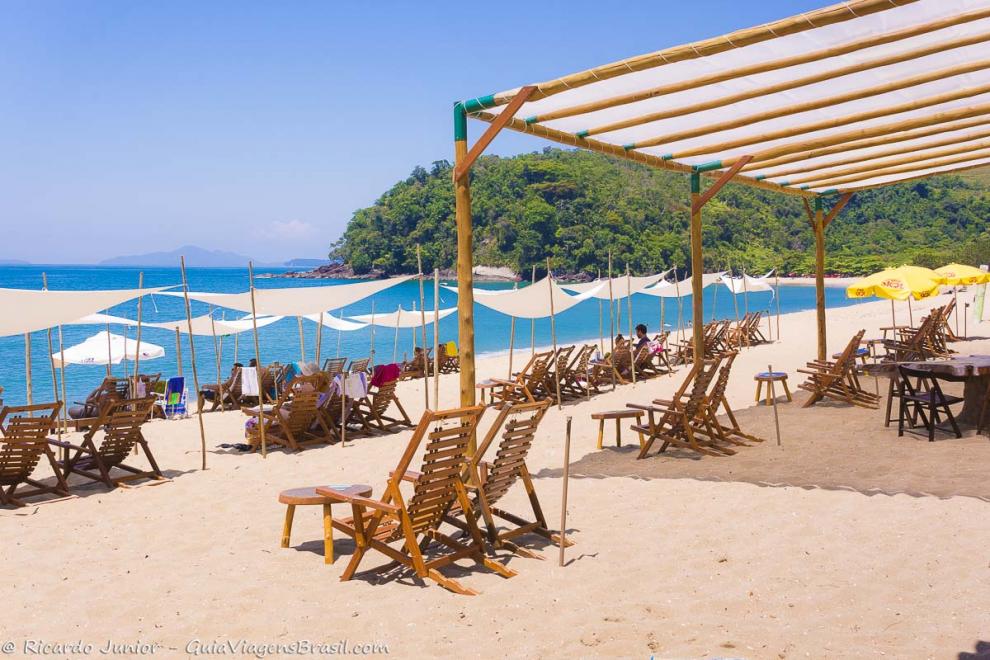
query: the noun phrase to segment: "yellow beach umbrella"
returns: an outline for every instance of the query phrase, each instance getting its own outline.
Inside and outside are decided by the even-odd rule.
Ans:
[[[875,273],[847,287],[847,297],[853,298],[878,297],[892,300],[892,323],[896,326],[893,301],[908,301],[910,322],[913,326],[913,312],[910,305],[910,298],[918,300],[927,298],[938,293],[940,284],[945,278],[930,269],[914,266],[900,266]]]
[[[934,270],[943,277],[946,284],[957,285],[965,285],[985,283],[990,280],[990,274],[972,266],[954,263],[952,263]]]

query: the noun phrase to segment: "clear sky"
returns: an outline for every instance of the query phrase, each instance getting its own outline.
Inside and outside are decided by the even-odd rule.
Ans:
[[[497,3],[397,2],[102,1],[6,0],[0,24],[0,257],[51,263],[88,263],[112,256],[173,249],[184,243],[239,252],[263,261],[323,256],[353,214],[418,165],[452,157],[451,105],[453,101],[552,78],[619,59],[769,21],[828,4],[825,0],[767,0],[756,4],[734,0]],[[548,143],[513,134],[502,134],[489,151],[506,154],[539,149]],[[484,125],[472,121],[469,134],[475,139]]]

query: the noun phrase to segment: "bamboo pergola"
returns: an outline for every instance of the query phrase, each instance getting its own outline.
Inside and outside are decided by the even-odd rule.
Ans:
[[[703,356],[701,211],[729,181],[802,198],[815,238],[818,335],[818,358],[826,358],[824,282],[824,232],[855,192],[925,177],[983,166],[990,162],[990,0],[853,0],[722,36],[629,58],[552,80],[457,102],[454,107],[455,171],[462,405],[475,403],[470,169],[502,128],[684,174],[689,176],[694,351]],[[467,141],[468,117],[491,124],[469,151]],[[701,179],[714,180],[705,190]]]

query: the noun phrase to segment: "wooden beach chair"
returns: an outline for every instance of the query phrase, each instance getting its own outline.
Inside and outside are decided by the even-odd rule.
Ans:
[[[459,359],[457,354],[456,345],[449,341],[447,344],[441,344],[437,347],[436,358],[439,362],[438,369],[442,374],[456,373],[460,371]]]
[[[548,397],[559,403],[556,399],[558,382],[562,382],[565,377],[567,369],[570,364],[572,354],[576,347],[573,345],[563,347],[559,347],[555,355],[549,364],[544,381],[539,391],[533,393],[539,398]],[[561,383],[561,398],[564,394],[563,387]]]
[[[359,358],[361,359],[352,360],[347,370],[350,373],[358,373],[362,372],[367,373],[369,370],[370,358]]]
[[[253,449],[259,449],[261,445],[261,424],[265,425],[266,444],[279,445],[294,451],[299,451],[308,446],[319,444],[329,444],[334,436],[319,411],[321,396],[325,399],[327,387],[326,380],[322,373],[309,376],[295,376],[273,405],[270,410],[264,410],[260,407],[243,407],[242,411],[254,419],[256,424],[249,427],[247,435],[249,442]]]
[[[127,379],[117,378],[108,376],[103,379],[100,385],[89,394],[84,402],[77,402],[68,408],[68,413],[71,418],[76,420],[91,419],[99,415],[102,409],[112,402],[126,399],[129,386]]]
[[[371,387],[367,395],[363,397],[355,398],[352,414],[352,420],[361,425],[362,429],[370,433],[390,432],[398,428],[414,426],[403,407],[396,393],[396,386],[400,380],[396,379]],[[393,417],[386,414],[393,403],[398,410],[400,417]]]
[[[154,396],[140,399],[126,399],[113,402],[106,406],[78,446],[65,441],[49,440],[51,445],[69,450],[69,456],[61,465],[65,475],[76,474],[88,479],[102,483],[112,488],[137,479],[166,480],[156,462],[142,431],[142,426],[148,418],[155,401]],[[123,463],[135,449],[139,449],[150,465],[150,470],[143,470]],[[99,446],[94,442],[98,432],[104,433]],[[114,475],[115,470],[127,473],[119,476]]]
[[[242,367],[234,366],[227,379],[221,384],[215,383],[205,384],[197,396],[198,409],[205,410],[206,401],[209,400],[210,404],[209,411],[215,411],[219,408],[223,410],[241,408],[241,379]]]
[[[716,437],[710,438],[727,444],[747,446],[747,442],[764,442],[762,438],[743,432],[726,398],[725,394],[733,363],[739,352],[733,351],[721,355],[722,361],[710,391],[706,395],[700,410],[699,421],[707,420],[709,425],[695,424],[696,431],[705,433],[712,428],[716,433]],[[728,425],[722,423],[719,419],[719,409],[724,411]]]
[[[64,497],[70,495],[62,472],[50,447],[48,435],[53,427],[58,424],[58,413],[61,408],[61,402],[23,406],[4,406],[0,412],[0,505],[20,507],[26,506],[24,498],[50,494]],[[48,461],[54,474],[55,484],[47,484],[31,478],[43,455]]]
[[[961,397],[944,394],[937,380],[930,371],[910,368],[904,365],[898,365],[898,394],[899,402],[898,425],[898,437],[903,436],[906,423],[913,429],[919,418],[926,430],[929,442],[933,442],[936,430],[943,416],[947,419],[956,437],[961,438],[962,434],[951,409],[952,405],[964,402]],[[913,377],[915,384],[910,383]]]
[[[555,543],[560,543],[559,533],[550,529],[543,513],[526,461],[538,427],[551,403],[548,399],[534,403],[517,403],[502,408],[471,460],[468,470],[477,486],[468,483],[467,487],[472,495],[473,514],[476,519],[480,517],[485,523],[487,541],[494,547],[508,549],[519,555],[543,559],[540,555],[517,545],[511,540],[526,535],[535,534]],[[498,507],[499,500],[518,482],[522,482],[529,500],[534,520],[530,521]],[[454,503],[446,521],[468,532],[468,525],[459,503]],[[497,436],[499,441],[494,458],[490,463],[483,459]],[[512,524],[511,529],[499,531],[495,518]],[[573,545],[569,540],[565,546]]]
[[[553,355],[552,351],[534,354],[519,373],[515,375],[514,381],[494,378],[490,381],[499,386],[492,391],[493,400],[498,399],[497,405],[525,402],[535,402],[544,385],[550,361]]]
[[[335,358],[326,358],[322,367],[322,371],[332,380],[333,377],[342,373],[343,373],[348,357],[337,357]]]
[[[562,375],[561,384],[561,390],[562,396],[580,397],[590,395],[591,391],[600,392],[598,382],[591,378],[592,369],[590,362],[596,350],[596,346],[592,344],[586,344],[578,351]]]
[[[401,363],[401,380],[416,379],[424,378],[429,372],[430,362],[428,352],[418,347],[413,358],[414,359]]]
[[[372,550],[393,561],[372,571],[380,576],[396,568],[412,571],[420,580],[428,579],[457,594],[474,595],[478,592],[441,573],[440,569],[462,559],[470,559],[504,577],[513,577],[515,572],[485,555],[484,539],[478,527],[463,479],[468,463],[469,446],[485,407],[476,406],[440,412],[425,411],[395,469],[391,473],[382,498],[378,501],[329,488],[318,488],[317,492],[351,505],[353,516],[345,518],[332,518],[333,527],[354,539],[355,553],[339,579],[346,582],[354,577],[363,558]],[[456,539],[440,531],[441,524],[455,502],[460,506],[468,533],[467,538]],[[413,458],[425,440],[422,468],[418,473],[409,471]],[[412,492],[408,495],[402,492],[402,482],[411,484]]]
[[[797,369],[799,373],[807,374],[807,379],[798,387],[812,393],[802,407],[808,408],[821,400],[827,398],[848,403],[856,406],[876,409],[879,405],[879,396],[862,388],[856,370],[856,354],[866,330],[861,330],[854,335],[835,361],[823,361],[815,360],[807,363],[805,369]]]

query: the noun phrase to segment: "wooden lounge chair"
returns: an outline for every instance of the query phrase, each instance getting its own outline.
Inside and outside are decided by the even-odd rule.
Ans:
[[[808,378],[798,387],[812,393],[802,407],[810,407],[824,398],[828,398],[867,408],[879,408],[879,398],[876,394],[864,390],[860,384],[856,369],[856,352],[866,331],[861,330],[855,334],[835,361],[814,361],[806,363],[806,369],[798,369],[799,373],[807,374]]]
[[[534,440],[537,429],[551,403],[549,399],[533,403],[517,403],[502,408],[470,462],[468,470],[477,486],[467,485],[472,495],[473,515],[484,520],[488,542],[495,547],[508,549],[523,556],[538,558],[542,556],[516,545],[511,539],[530,534],[536,534],[555,543],[560,543],[559,534],[549,528],[538,499],[532,479],[526,463],[526,458]],[[519,481],[523,482],[531,506],[534,521],[527,520],[498,507],[499,500]],[[468,527],[459,503],[454,503],[447,517],[448,522],[466,531]],[[500,437],[494,460],[490,463],[483,460],[495,438]],[[495,517],[514,525],[511,529],[499,531],[495,522]]]
[[[573,345],[558,348],[556,353],[552,360],[550,360],[545,378],[542,385],[534,395],[540,398],[551,398],[557,403],[561,402],[556,401],[558,381],[563,381],[567,368],[570,364],[572,354],[576,347]],[[561,397],[563,397],[563,387],[561,387]]]
[[[430,362],[428,352],[418,347],[412,360],[402,363],[400,380],[417,379],[424,378],[429,372]]]
[[[459,358],[456,350],[456,346],[451,347],[452,341],[447,344],[442,344],[438,346],[436,353],[436,358],[439,362],[438,366],[440,373],[446,374],[460,372]]]
[[[456,593],[470,595],[479,593],[440,573],[440,569],[462,559],[471,559],[504,577],[512,577],[516,573],[486,555],[484,540],[478,527],[463,479],[468,462],[469,443],[486,408],[475,406],[441,412],[425,411],[395,469],[391,474],[382,499],[375,500],[328,488],[318,488],[317,492],[351,505],[353,517],[331,519],[333,527],[354,539],[355,553],[340,578],[343,582],[352,579],[366,554],[375,550],[393,561],[372,571],[380,575],[397,567],[413,571],[419,579],[429,579]],[[455,539],[440,531],[441,524],[455,502],[460,505],[469,534],[467,539]],[[408,471],[413,459],[425,440],[422,469],[418,472]],[[402,494],[402,482],[412,483],[412,495]]]
[[[197,397],[198,409],[205,410],[206,400],[210,402],[210,411],[214,411],[219,408],[224,410],[241,407],[241,381],[242,367],[234,366],[223,384],[213,383],[203,385]]]
[[[154,396],[141,399],[127,399],[113,402],[106,406],[92,427],[84,436],[80,445],[74,445],[66,441],[49,440],[50,444],[70,451],[69,456],[61,465],[65,475],[77,474],[88,479],[102,483],[111,488],[138,479],[166,480],[159,468],[142,433],[142,426],[148,418],[155,401]],[[140,449],[150,465],[150,470],[143,470],[123,463],[136,448]],[[96,434],[102,431],[104,435],[98,447],[94,441]],[[120,476],[114,476],[114,470],[128,473]]]
[[[48,435],[57,423],[61,402],[24,406],[4,406],[0,412],[0,505],[25,506],[24,498],[47,494],[69,496],[68,487],[49,444]],[[32,475],[42,456],[46,457],[54,473],[55,483],[51,485],[33,479]],[[19,488],[25,485],[32,488]]]
[[[414,427],[396,394],[396,387],[399,381],[395,379],[371,388],[366,396],[355,399],[352,414],[352,421],[361,425],[364,430],[370,433],[389,432],[401,427]],[[401,417],[397,418],[386,414],[393,403],[397,409]]]
[[[246,407],[241,410],[255,419],[256,423],[248,432],[249,443],[255,450],[261,447],[261,433],[260,424],[265,424],[266,443],[270,445],[280,445],[297,452],[313,444],[329,444],[334,436],[319,411],[319,403],[327,388],[326,378],[321,374],[294,377],[270,410],[262,410],[258,407],[251,408]]]
[[[579,350],[563,373],[561,381],[561,390],[562,396],[582,397],[586,395],[590,396],[591,391],[600,392],[599,383],[591,377],[592,368],[590,363],[596,349],[595,344],[586,344]]]
[[[68,409],[69,416],[73,419],[88,419],[95,418],[105,406],[114,401],[118,401],[127,398],[128,386],[128,379],[106,376],[99,386],[89,394],[84,402],[77,402]]]
[[[534,354],[519,373],[515,375],[514,381],[494,378],[490,381],[500,386],[492,391],[493,399],[498,399],[497,405],[525,402],[535,402],[544,385],[550,361],[553,355],[552,351]]]
[[[329,358],[325,360],[322,369],[323,372],[331,379],[335,376],[343,373],[348,357],[337,357],[335,358]]]
[[[362,359],[352,360],[347,370],[350,373],[358,373],[363,372],[367,373],[369,370],[370,358],[360,358]]]
[[[714,430],[716,434],[711,440],[734,445],[747,446],[747,442],[764,442],[762,438],[743,432],[726,398],[725,394],[733,363],[739,352],[733,351],[722,355],[719,370],[710,391],[706,395],[697,417],[702,424],[695,424],[695,430],[704,434],[710,429]],[[718,417],[720,408],[723,410],[729,425],[723,424]],[[728,453],[734,453],[722,447],[721,451]],[[704,420],[708,420],[708,425],[703,425]]]

